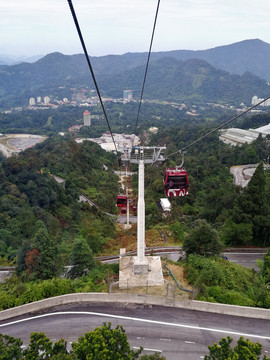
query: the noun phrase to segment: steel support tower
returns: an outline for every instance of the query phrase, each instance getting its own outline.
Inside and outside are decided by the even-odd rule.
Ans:
[[[145,274],[149,271],[147,258],[145,256],[145,212],[144,189],[144,168],[145,164],[152,164],[165,161],[165,159],[162,153],[167,147],[150,147],[136,146],[133,148],[126,148],[123,153],[121,159],[125,164],[129,163],[138,164],[138,192],[137,215],[137,256],[134,262],[134,274]]]

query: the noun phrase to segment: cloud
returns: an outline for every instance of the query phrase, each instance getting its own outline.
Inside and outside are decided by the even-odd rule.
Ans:
[[[258,38],[270,42],[269,20],[270,6],[269,0],[214,0],[168,0],[160,2],[160,7],[153,47],[154,51],[180,49],[201,49],[231,43],[249,38]],[[0,34],[1,52],[17,49],[22,53],[26,51],[32,54],[38,52],[61,51],[67,53],[82,52],[67,1],[63,0],[15,0],[7,1],[0,2],[1,21],[0,26]],[[93,54],[98,55],[109,53],[121,53],[129,51],[148,51],[149,43],[157,4],[157,0],[72,0],[74,5],[85,39]]]

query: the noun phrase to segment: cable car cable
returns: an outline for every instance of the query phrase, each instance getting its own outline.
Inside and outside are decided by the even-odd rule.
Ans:
[[[111,128],[105,109],[101,96],[96,79],[94,73],[86,47],[84,41],[80,28],[75,11],[72,2],[72,0],[67,0],[71,11],[72,15],[81,43],[86,59],[90,72],[92,76],[99,99],[103,112],[106,121],[111,135],[116,152],[117,154],[117,149],[116,145]]]
[[[147,60],[146,65],[144,76],[141,93],[140,98],[138,111],[136,121],[134,133],[136,134],[137,126],[138,126],[139,118],[141,107],[144,90],[146,79],[147,74],[149,65],[152,47],[153,41],[156,25],[158,14],[159,10],[160,0],[158,0],[155,17],[152,33],[149,50],[148,52],[148,56]]]
[[[240,117],[258,106],[269,99],[270,99],[270,95],[269,97],[265,98],[255,105],[249,108],[240,114],[236,116],[224,123],[220,125],[216,128],[212,130],[204,135],[195,140],[181,149],[177,151],[166,156],[166,159],[178,153],[181,153],[188,148],[193,145],[210,135],[216,131],[227,125]]]

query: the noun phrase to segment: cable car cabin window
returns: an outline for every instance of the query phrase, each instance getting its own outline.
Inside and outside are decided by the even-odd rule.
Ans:
[[[118,195],[116,201],[117,208],[118,207],[125,207],[127,204],[127,196],[125,195]]]
[[[117,200],[117,204],[121,204],[126,205],[127,204],[127,200],[123,198],[121,198]]]
[[[189,186],[187,182],[187,179],[185,175],[180,175],[182,176],[168,176],[167,181],[166,187],[172,189],[187,188]]]

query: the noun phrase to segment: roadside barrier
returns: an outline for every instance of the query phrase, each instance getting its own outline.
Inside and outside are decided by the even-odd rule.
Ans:
[[[205,302],[193,300],[170,300],[165,297],[152,296],[146,295],[127,294],[119,293],[74,293],[50,298],[27,304],[13,308],[1,311],[0,314],[0,321],[28,314],[39,313],[47,311],[51,308],[62,305],[86,303],[122,303],[124,307],[128,304],[141,304],[147,306],[155,306],[153,305],[179,308],[221,314],[251,318],[264,319],[270,320],[270,310],[266,309],[247,307]]]

